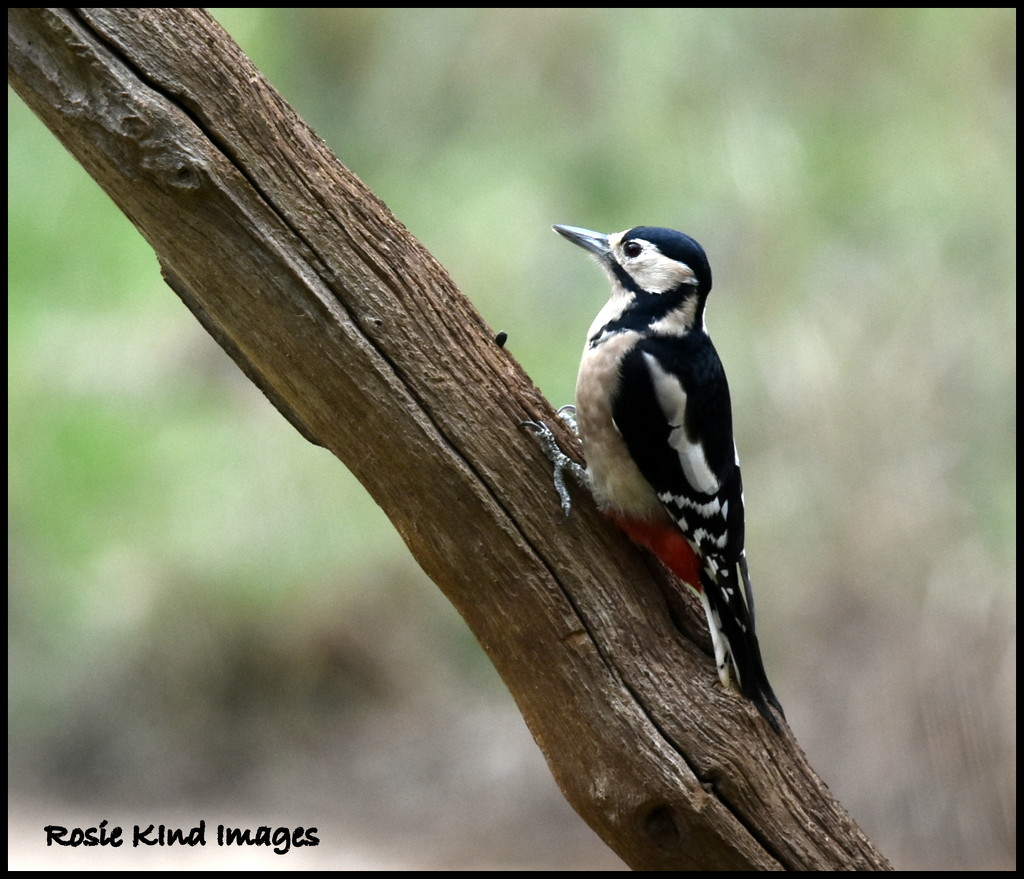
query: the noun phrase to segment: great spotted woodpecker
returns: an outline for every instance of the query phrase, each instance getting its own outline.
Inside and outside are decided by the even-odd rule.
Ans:
[[[744,502],[739,462],[734,443],[730,397],[723,367],[705,327],[704,310],[713,279],[703,247],[686,234],[664,228],[638,227],[607,235],[575,227],[556,225],[553,230],[593,254],[611,279],[611,296],[589,329],[577,382],[575,407],[564,407],[562,415],[582,439],[587,468],[575,463],[560,451],[552,433],[543,422],[528,422],[555,465],[555,481],[566,515],[571,507],[562,472],[568,470],[590,489],[598,505],[637,543],[648,548],[700,596],[711,633],[719,677],[728,688],[732,671],[741,690],[775,728],[779,728],[771,708],[783,712],[765,673],[754,625],[754,608],[744,546]]]

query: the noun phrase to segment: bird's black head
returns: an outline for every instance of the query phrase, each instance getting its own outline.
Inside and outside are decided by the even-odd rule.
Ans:
[[[594,253],[624,288],[655,294],[661,294],[687,287],[694,289],[703,300],[712,287],[711,269],[702,246],[688,235],[668,228],[640,226],[621,232],[607,235],[571,226],[554,226],[555,230],[574,243]]]
[[[681,232],[667,228],[640,226],[609,237],[616,240],[612,247],[617,262],[641,288],[649,292],[662,292],[686,283],[695,286],[700,294],[706,295],[712,287],[712,274],[704,249],[695,239]]]

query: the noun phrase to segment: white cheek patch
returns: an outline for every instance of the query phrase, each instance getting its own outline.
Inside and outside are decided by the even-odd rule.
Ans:
[[[697,281],[694,272],[688,265],[668,258],[655,249],[645,252],[626,266],[627,270],[641,288],[650,292],[660,294],[684,284],[696,285]]]
[[[618,263],[632,278],[640,288],[650,293],[660,294],[686,284],[696,286],[698,281],[692,268],[684,263],[665,256],[653,243],[646,241],[639,242],[644,250],[636,257],[627,257],[622,249],[626,231],[608,235],[608,244]]]
[[[721,487],[717,478],[707,462],[702,445],[691,441],[685,430],[685,419],[687,395],[678,379],[664,370],[653,355],[645,353],[644,358],[650,372],[656,396],[663,413],[672,429],[669,436],[669,444],[678,454],[685,477],[693,488],[703,494],[712,495],[717,493]]]

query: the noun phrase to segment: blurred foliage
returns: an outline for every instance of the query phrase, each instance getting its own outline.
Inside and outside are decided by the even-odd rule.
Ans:
[[[556,405],[570,401],[583,331],[605,296],[604,278],[548,229],[554,221],[611,231],[642,223],[680,227],[705,244],[716,277],[708,318],[730,376],[747,492],[749,545],[768,667],[797,732],[823,776],[897,866],[1010,866],[1015,860],[1015,141],[1015,9],[366,9],[215,9],[215,15],[309,124],[435,254]],[[306,444],[242,377],[162,283],[154,257],[136,231],[9,91],[9,634],[12,779],[42,789],[178,796],[195,791],[180,780],[245,775],[226,755],[248,727],[275,742],[366,705],[428,703],[489,691],[494,682],[466,631],[415,569],[386,519],[335,460]],[[133,777],[160,752],[176,768]],[[241,699],[244,722],[216,723]],[[105,770],[122,766],[122,788]]]

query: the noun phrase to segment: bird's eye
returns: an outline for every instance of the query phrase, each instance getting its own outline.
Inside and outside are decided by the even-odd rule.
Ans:
[[[634,258],[640,255],[643,249],[639,243],[635,241],[629,241],[624,244],[623,249],[624,254],[630,258]]]

